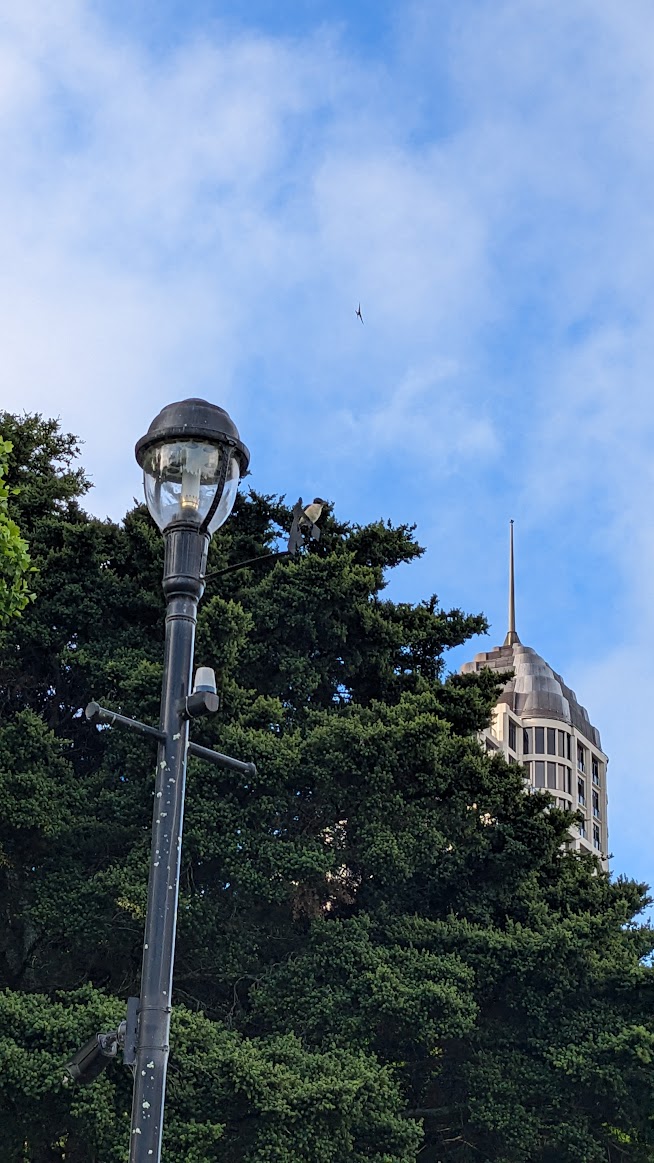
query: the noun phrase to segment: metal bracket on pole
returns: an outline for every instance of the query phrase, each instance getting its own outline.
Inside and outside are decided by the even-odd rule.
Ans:
[[[185,697],[177,707],[184,718],[190,719],[217,712],[220,706],[220,700],[217,694],[211,691],[199,690]]]
[[[292,521],[288,543],[288,553],[292,556],[296,555],[300,547],[304,545],[304,540],[302,526],[302,521],[304,517],[304,508],[302,498],[299,498],[292,511]]]
[[[120,1024],[124,1026],[124,1031],[122,1043],[122,1057],[124,1065],[133,1068],[136,1061],[136,1055],[138,1040],[138,1012],[140,999],[136,997],[129,997],[127,1000],[127,1017],[125,1022]]]
[[[160,742],[164,741],[165,733],[159,729],[101,707],[97,702],[92,701],[87,705],[85,713],[90,722],[97,724],[116,725],[125,726],[139,733],[153,738]],[[232,770],[250,777],[257,775],[255,763],[246,763],[189,741],[188,748],[188,754],[221,767]]]

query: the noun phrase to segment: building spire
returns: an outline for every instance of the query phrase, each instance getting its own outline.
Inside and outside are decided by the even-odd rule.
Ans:
[[[514,523],[512,518],[510,521],[510,543],[509,566],[509,593],[508,616],[508,631],[504,642],[504,646],[512,645],[521,643],[515,628],[515,597],[514,574],[514,553],[513,530]]]

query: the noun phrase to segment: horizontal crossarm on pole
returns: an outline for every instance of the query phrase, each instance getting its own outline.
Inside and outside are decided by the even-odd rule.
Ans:
[[[138,733],[152,737],[161,742],[165,739],[165,733],[159,729],[109,710],[92,701],[87,706],[85,711],[86,717],[93,723],[103,723],[109,725],[119,725],[128,727]]]
[[[87,705],[85,713],[87,718],[93,723],[100,723],[125,726],[141,734],[154,738],[161,743],[165,738],[165,733],[159,729],[109,710],[92,701]],[[200,759],[248,776],[256,776],[256,766],[252,763],[243,762],[189,741],[188,748],[188,753]]]
[[[246,763],[191,742],[189,742],[188,749],[188,754],[215,764],[238,772],[245,775],[251,776],[255,776],[257,772],[255,763]]]

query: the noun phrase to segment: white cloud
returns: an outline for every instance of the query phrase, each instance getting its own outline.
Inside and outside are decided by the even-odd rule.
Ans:
[[[375,461],[381,456],[400,457],[418,462],[422,476],[440,478],[461,470],[462,465],[472,459],[487,459],[498,452],[498,439],[491,422],[471,402],[459,397],[459,370],[453,362],[433,360],[430,365],[410,368],[386,398],[371,406],[359,407],[357,411],[343,410],[336,414],[333,431],[340,428],[342,448],[360,448],[364,458]]]
[[[103,418],[103,436],[118,443],[125,410],[138,397],[145,413],[172,391],[197,390],[215,366],[213,387],[229,406],[243,359],[275,357],[286,371],[286,403],[320,416],[327,410],[324,391],[288,386],[310,359],[324,360],[326,376],[353,351],[352,310],[360,297],[366,302],[370,372],[380,376],[379,393],[387,400],[400,399],[416,349],[423,348],[418,366],[430,366],[434,342],[448,359],[486,298],[483,223],[443,154],[405,149],[377,72],[361,70],[325,33],[296,44],[252,35],[196,40],[158,62],[98,24],[84,4],[69,2],[54,14],[30,4],[9,23],[3,46],[23,80],[10,91],[0,122],[0,138],[9,161],[0,200],[1,299],[5,299],[5,403],[55,408],[87,438],[101,488],[103,468],[83,404],[92,380],[95,398],[112,400],[113,414]],[[360,386],[349,380],[342,392],[360,391],[360,409],[365,413],[369,387],[364,378]],[[463,444],[467,410],[449,410]],[[189,386],[183,389],[170,371],[185,370]],[[370,429],[383,435],[383,421],[372,416]]]
[[[332,153],[315,176],[318,225],[324,253],[340,260],[343,277],[361,288],[361,296],[374,310],[373,319],[402,337],[420,341],[427,329],[432,338],[444,334],[444,325],[455,329],[459,341],[470,312],[474,315],[484,297],[485,236],[483,214],[471,202],[446,150],[429,150],[424,154],[390,149],[388,145],[372,152],[364,147],[346,154]]]

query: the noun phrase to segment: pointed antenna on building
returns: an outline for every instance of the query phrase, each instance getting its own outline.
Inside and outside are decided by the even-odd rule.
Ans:
[[[513,529],[514,523],[512,518],[510,521],[510,543],[509,566],[509,594],[508,617],[508,631],[504,642],[504,646],[519,644],[520,640],[515,628],[515,596],[514,573],[514,552]]]

